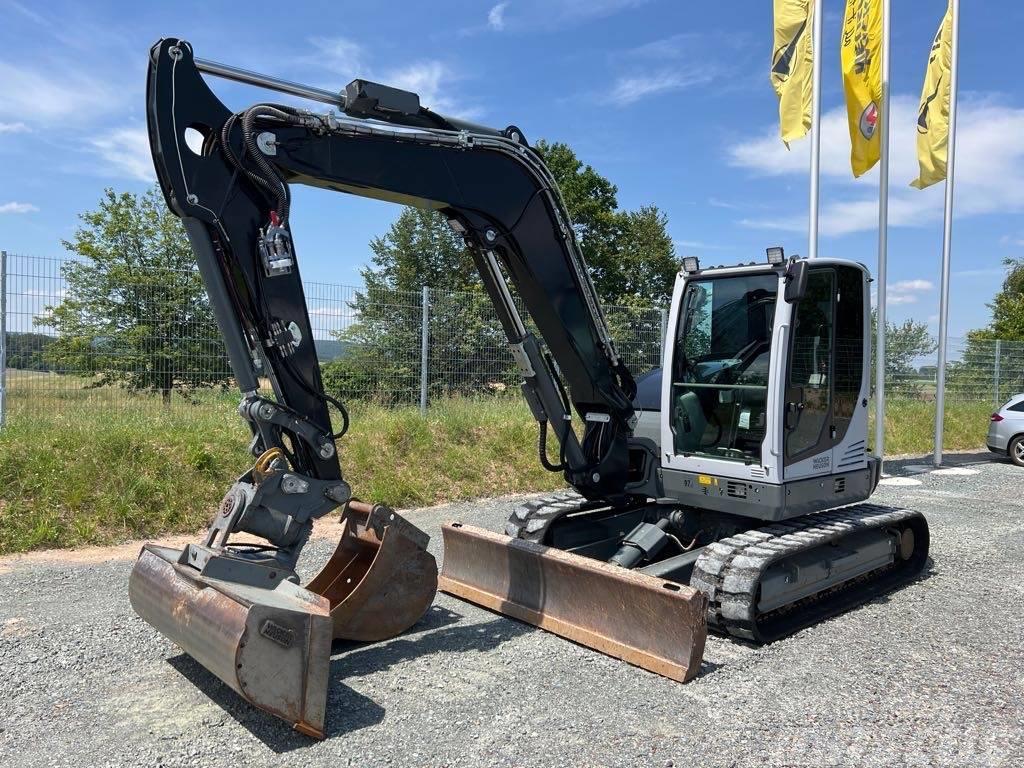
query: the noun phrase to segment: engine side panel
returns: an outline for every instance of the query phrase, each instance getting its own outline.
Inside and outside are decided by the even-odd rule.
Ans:
[[[678,500],[683,505],[768,521],[778,521],[862,501],[870,496],[878,482],[879,463],[872,457],[865,468],[849,472],[774,484],[693,473],[662,467],[662,480],[665,496]]]

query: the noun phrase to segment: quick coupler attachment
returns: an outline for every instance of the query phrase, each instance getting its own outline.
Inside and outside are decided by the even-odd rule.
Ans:
[[[443,526],[444,556],[439,586],[442,591],[538,627],[643,668],[681,682],[691,679],[698,672],[705,645],[707,598],[696,589],[525,540],[505,536],[456,522]]]

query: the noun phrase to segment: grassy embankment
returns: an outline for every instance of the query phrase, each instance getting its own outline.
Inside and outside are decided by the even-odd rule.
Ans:
[[[139,407],[114,409],[98,390],[88,394],[92,408],[79,398],[41,392],[19,393],[13,390],[8,426],[0,433],[0,553],[118,541],[200,529],[235,476],[247,466],[247,433],[233,409],[233,398],[218,397],[196,406],[178,404],[167,410],[139,398]],[[424,419],[415,408],[388,408],[365,404],[352,405],[352,429],[341,443],[344,472],[359,497],[400,506],[427,505],[443,501],[556,488],[562,484],[561,477],[542,470],[536,458],[536,426],[519,398],[457,398],[434,404]],[[887,453],[928,452],[931,448],[934,406],[923,402],[890,403]],[[989,404],[950,404],[946,418],[947,450],[983,447]]]

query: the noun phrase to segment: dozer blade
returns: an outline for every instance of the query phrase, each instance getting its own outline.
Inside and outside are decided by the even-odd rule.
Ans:
[[[142,617],[250,703],[293,724],[297,731],[318,738],[323,736],[332,631],[328,600],[281,578],[272,588],[213,578],[188,565],[179,563],[182,552],[146,543],[129,578],[129,596],[133,609]]]
[[[215,548],[194,545],[182,551],[146,543],[130,576],[129,593],[132,606],[138,614],[252,704],[293,724],[297,731],[323,739],[332,637],[371,642],[398,635],[421,618],[433,600],[437,583],[437,562],[426,550],[429,537],[389,508],[352,501],[343,512],[344,527],[341,541],[331,559],[304,589],[284,577],[290,575],[267,566],[248,567]]]
[[[439,586],[444,592],[536,626],[674,680],[687,681],[698,672],[706,638],[706,597],[698,590],[549,547],[454,522],[443,526],[444,554]]]
[[[307,585],[307,589],[325,597],[330,603],[334,638],[354,641],[373,642],[392,637],[406,630],[422,617],[432,602],[437,589],[437,566],[435,558],[426,549],[429,537],[388,507],[350,500],[344,515],[346,522],[343,536],[329,561]]]

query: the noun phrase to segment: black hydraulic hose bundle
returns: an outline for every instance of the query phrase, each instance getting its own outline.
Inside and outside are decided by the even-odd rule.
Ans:
[[[228,161],[250,180],[272,196],[274,208],[282,226],[287,224],[290,211],[290,191],[287,183],[276,168],[265,157],[258,147],[255,130],[255,122],[257,118],[265,117],[274,118],[289,123],[295,122],[295,114],[285,107],[265,104],[258,104],[241,113],[232,114],[225,122],[221,129],[220,136],[222,149]],[[233,150],[230,141],[230,134],[239,118],[241,118],[243,147],[263,174],[247,168]]]
[[[286,181],[275,166],[268,161],[258,147],[255,130],[256,118],[271,118],[290,123],[296,123],[296,115],[290,108],[278,105],[258,104],[241,113],[232,114],[224,123],[220,132],[221,145],[225,156],[232,165],[247,178],[273,197],[273,210],[279,226],[286,227],[290,211],[290,190]],[[347,433],[350,423],[349,413],[342,403],[325,392],[319,391],[294,368],[286,356],[280,355],[278,361],[291,379],[310,395],[337,409],[342,417],[342,427],[335,433],[321,427],[321,431],[329,433],[335,441]],[[245,165],[242,158],[237,156],[231,147],[230,134],[240,116],[241,121],[244,155],[250,156],[262,173],[258,173]],[[269,313],[259,278],[256,279],[255,291],[250,291],[261,305],[264,313]],[[279,403],[294,415],[302,417],[298,412]],[[266,353],[273,353],[272,348],[268,348]]]

